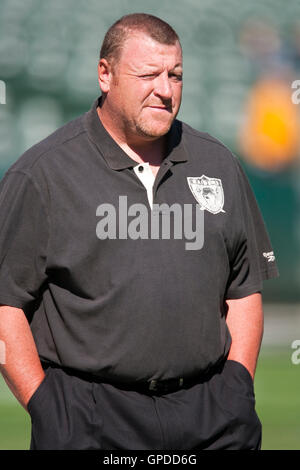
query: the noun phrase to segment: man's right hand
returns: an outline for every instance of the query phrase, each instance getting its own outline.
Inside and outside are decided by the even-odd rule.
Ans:
[[[41,379],[35,385],[31,391],[28,395],[29,396],[24,396],[24,404],[22,405],[28,412],[27,407],[27,406],[30,400],[39,387],[43,381],[45,377],[45,373],[43,371],[43,375]]]
[[[4,305],[0,305],[0,340],[4,342],[5,348],[5,359],[1,365],[0,370],[9,388],[26,411],[28,402],[45,377],[44,371],[42,367],[28,321],[22,309]]]

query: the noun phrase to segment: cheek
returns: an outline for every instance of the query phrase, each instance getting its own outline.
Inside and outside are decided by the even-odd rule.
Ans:
[[[177,102],[181,100],[182,92],[182,84],[178,85],[177,84],[174,88],[173,93],[174,91],[174,95],[176,102]]]
[[[175,83],[172,87],[172,92],[173,106],[179,106],[180,102],[181,102],[182,92],[182,88],[181,84]]]
[[[151,93],[151,91],[150,87],[139,85],[141,86],[129,87],[127,88],[125,92],[126,93],[124,98],[127,103],[127,105],[134,109],[139,110],[140,106],[144,104]]]

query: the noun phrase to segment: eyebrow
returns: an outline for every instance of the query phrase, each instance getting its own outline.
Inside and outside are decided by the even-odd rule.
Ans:
[[[175,66],[174,68],[169,71],[171,72],[175,72],[182,73],[183,71],[183,70],[182,66]]]
[[[158,70],[160,67],[161,66],[156,64],[152,64],[148,63],[150,64],[144,64],[143,68],[144,67],[146,69],[150,69],[154,71]],[[179,63],[174,66],[174,67],[170,69],[170,71],[174,71],[178,69],[182,70],[183,68],[182,64],[180,63]]]

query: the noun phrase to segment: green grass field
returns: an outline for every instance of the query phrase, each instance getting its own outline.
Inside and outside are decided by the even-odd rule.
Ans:
[[[300,365],[294,365],[291,361],[292,350],[290,349],[280,351],[272,349],[270,350],[262,350],[258,364],[255,382],[256,400],[256,409],[263,426],[263,435],[262,448],[265,450],[300,450]]]
[[[291,350],[262,349],[257,369],[255,383],[257,410],[263,426],[263,438],[262,449],[267,450],[300,450],[300,365],[293,365],[291,361]],[[28,449],[30,441],[30,418],[20,405],[12,397],[5,383],[1,379],[0,384],[0,450]]]

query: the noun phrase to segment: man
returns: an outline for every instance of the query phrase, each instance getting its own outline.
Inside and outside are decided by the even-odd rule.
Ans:
[[[253,380],[263,331],[262,280],[278,275],[275,261],[264,258],[263,253],[272,251],[255,199],[237,160],[224,145],[207,134],[196,131],[175,119],[180,106],[182,87],[182,54],[178,36],[168,24],[151,15],[136,14],[123,17],[108,30],[102,46],[98,74],[102,95],[87,113],[63,127],[28,151],[10,168],[1,182],[0,279],[0,338],[6,343],[7,357],[1,371],[12,391],[32,418],[32,449],[260,449],[261,425],[254,408]],[[162,234],[160,225],[166,213],[175,228]],[[217,196],[213,206],[205,195],[209,187]],[[203,234],[203,240],[194,245],[186,242]],[[191,220],[197,230],[187,226]],[[185,230],[178,236],[182,223]]]

